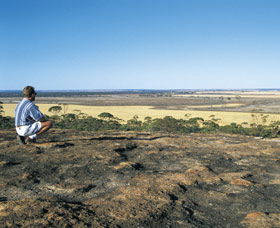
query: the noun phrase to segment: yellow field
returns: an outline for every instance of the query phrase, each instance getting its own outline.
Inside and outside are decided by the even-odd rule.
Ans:
[[[251,113],[235,112],[204,111],[195,111],[173,110],[162,110],[154,109],[150,106],[94,106],[72,105],[68,105],[67,113],[77,113],[77,109],[91,116],[96,117],[103,112],[108,112],[121,119],[126,120],[133,118],[134,115],[138,115],[142,121],[147,115],[153,118],[161,118],[165,116],[172,116],[175,118],[186,118],[185,115],[190,113],[190,117],[201,117],[206,120],[212,118],[209,116],[213,115],[217,118],[220,119],[219,124],[223,125],[233,123],[231,122],[239,123],[246,122],[251,123],[256,122],[260,124],[261,120],[259,114],[254,114],[258,117],[252,118]],[[4,110],[6,116],[14,116],[14,110],[16,106],[15,104],[3,104]],[[55,104],[37,104],[42,112],[48,115],[53,115],[47,110]],[[271,121],[280,121],[280,114],[269,114],[268,123]]]

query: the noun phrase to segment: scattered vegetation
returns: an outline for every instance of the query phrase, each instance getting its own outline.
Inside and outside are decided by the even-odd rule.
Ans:
[[[100,113],[97,118],[85,114],[78,110],[74,113],[65,113],[61,115],[57,115],[62,111],[65,112],[67,108],[59,106],[53,106],[48,110],[56,115],[50,117],[55,123],[55,127],[60,128],[94,131],[103,130],[124,130],[128,131],[133,130],[142,131],[161,131],[173,133],[183,133],[202,132],[206,133],[221,132],[248,135],[262,137],[278,137],[280,134],[280,121],[276,121],[272,122],[268,125],[267,123],[268,115],[252,113],[252,117],[255,121],[251,124],[244,122],[241,124],[233,123],[223,126],[218,123],[221,120],[217,118],[214,115],[210,116],[210,120],[205,120],[199,117],[193,117],[191,118],[189,114],[186,114],[184,119],[177,119],[171,116],[166,116],[163,118],[152,118],[148,116],[142,121],[138,119],[140,118],[136,115],[131,119],[126,122],[107,112]],[[14,128],[14,119],[10,117],[3,117],[4,111],[0,101],[0,128],[3,129]]]
[[[7,117],[3,116],[4,112],[2,104],[3,104],[0,100],[0,129],[6,129],[13,128],[14,126],[14,119],[10,117]]]

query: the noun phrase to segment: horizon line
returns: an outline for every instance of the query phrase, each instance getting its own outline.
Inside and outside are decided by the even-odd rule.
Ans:
[[[112,91],[239,91],[246,90],[244,91],[263,90],[269,90],[271,91],[276,90],[280,90],[280,88],[232,88],[228,89],[224,88],[219,88],[207,89],[202,88],[198,89],[39,89],[36,91],[51,92],[63,91],[66,92],[93,92]],[[0,92],[9,92],[22,91],[22,89],[0,89]]]

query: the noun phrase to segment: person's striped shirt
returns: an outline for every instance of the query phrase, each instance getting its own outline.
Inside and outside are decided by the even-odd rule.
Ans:
[[[17,105],[17,106],[15,110],[15,127],[20,126],[33,124],[35,122],[40,120],[43,116],[43,115],[35,104],[29,100],[25,98]]]

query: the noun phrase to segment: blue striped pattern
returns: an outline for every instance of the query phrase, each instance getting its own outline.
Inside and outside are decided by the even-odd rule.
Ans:
[[[23,99],[17,106],[15,110],[15,126],[29,125],[34,123],[35,122],[40,120],[43,116],[43,115],[39,110],[37,106],[33,104],[30,100],[26,99]]]

